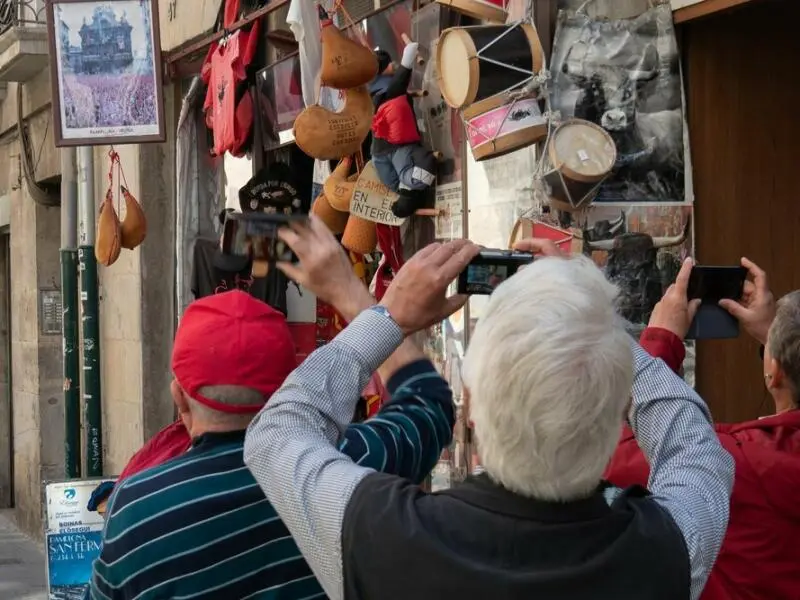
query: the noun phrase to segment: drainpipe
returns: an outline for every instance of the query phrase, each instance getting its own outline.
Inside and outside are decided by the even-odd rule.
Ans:
[[[81,478],[81,456],[80,373],[79,367],[80,355],[78,327],[79,316],[78,289],[77,211],[78,203],[76,148],[62,148],[60,152],[61,166],[61,244],[60,255],[63,322],[62,337],[63,383],[65,418],[65,473],[67,478]]]
[[[80,244],[78,251],[81,290],[80,294],[82,321],[83,345],[83,397],[85,404],[86,446],[87,477],[101,477],[103,473],[101,379],[99,358],[100,354],[98,284],[97,265],[95,254],[95,211],[93,147],[80,147],[78,151],[79,155],[79,170],[80,228]]]

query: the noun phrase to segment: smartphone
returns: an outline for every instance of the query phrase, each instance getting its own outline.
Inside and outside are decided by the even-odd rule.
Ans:
[[[297,258],[291,250],[277,235],[278,230],[294,222],[307,222],[309,216],[303,215],[268,214],[259,212],[251,213],[230,213],[226,215],[223,231],[221,251],[223,255],[245,257],[253,261],[261,261],[272,264],[279,261],[292,262],[297,262]]]
[[[739,322],[718,304],[721,299],[741,300],[748,271],[743,266],[694,266],[691,273],[687,291],[688,299],[701,299],[701,304],[690,326],[686,339],[700,340],[707,339],[731,339],[739,336]]]
[[[520,267],[531,263],[534,259],[533,254],[509,250],[493,249],[483,249],[468,265],[459,275],[457,290],[459,294],[480,295],[490,295],[498,285],[515,274]]]
[[[710,304],[717,305],[721,299],[741,300],[748,269],[740,266],[694,266],[690,276],[687,293],[689,299],[700,299],[703,304]]]

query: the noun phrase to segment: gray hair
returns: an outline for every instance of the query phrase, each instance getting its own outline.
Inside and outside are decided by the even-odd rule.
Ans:
[[[787,294],[778,301],[776,314],[769,331],[768,340],[769,352],[785,374],[793,394],[795,405],[800,404],[800,289]]]
[[[216,385],[212,386],[204,386],[197,391],[199,395],[219,403],[234,406],[262,406],[265,401],[263,394],[256,390],[242,386],[232,385]],[[254,413],[226,413],[207,406],[192,398],[191,409],[193,414],[205,422],[211,424],[230,427],[232,429],[245,428],[253,418]]]
[[[568,501],[589,496],[596,488],[618,441],[633,379],[633,359],[630,339],[614,309],[618,289],[606,280],[602,272],[586,256],[569,259],[541,258],[500,285],[493,293],[474,330],[462,366],[463,383],[470,393],[470,408],[480,460],[488,475],[511,491],[541,500]]]

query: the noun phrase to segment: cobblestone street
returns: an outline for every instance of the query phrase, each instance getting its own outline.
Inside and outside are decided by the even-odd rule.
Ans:
[[[46,600],[45,569],[45,559],[42,549],[17,530],[10,511],[0,511],[0,600]]]

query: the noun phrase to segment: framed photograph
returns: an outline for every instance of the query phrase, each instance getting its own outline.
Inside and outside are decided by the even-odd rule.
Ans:
[[[71,146],[164,142],[166,138],[162,89],[162,73],[157,0],[48,0],[47,9],[55,143],[56,147]]]
[[[295,53],[260,70],[256,75],[258,104],[261,110],[265,149],[271,150],[293,141],[291,134],[295,119],[305,108],[302,92],[302,87],[299,55]]]

